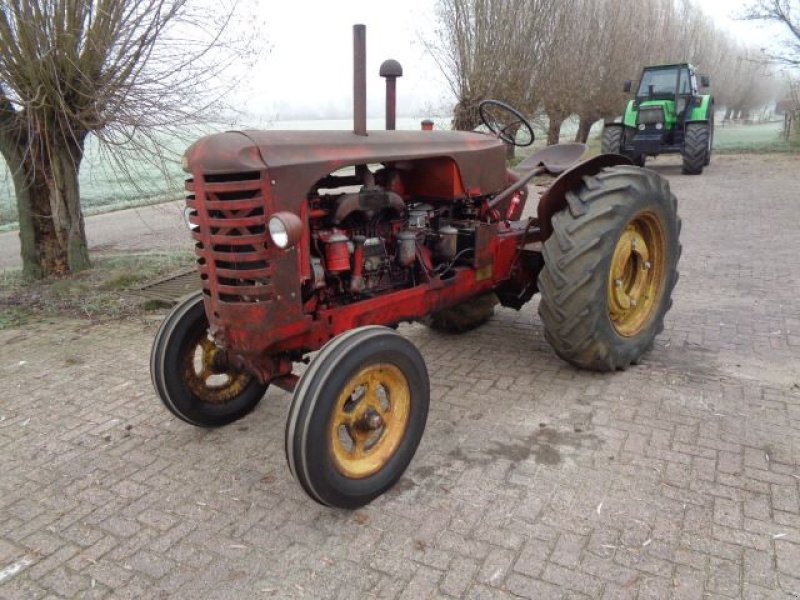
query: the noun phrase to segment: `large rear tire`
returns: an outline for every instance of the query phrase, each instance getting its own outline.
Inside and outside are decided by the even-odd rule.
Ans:
[[[553,233],[544,244],[544,267],[539,276],[538,285],[541,295],[539,310],[544,326],[546,338],[560,357],[578,367],[601,371],[624,369],[637,362],[652,345],[655,336],[663,330],[664,315],[671,306],[671,294],[678,277],[676,268],[681,252],[679,240],[680,220],[677,215],[676,200],[670,191],[668,182],[653,171],[626,166],[605,169],[595,176],[584,178],[584,184],[578,191],[569,193],[568,206],[552,218]]]
[[[267,387],[250,374],[230,368],[220,369],[215,366],[215,357],[218,349],[208,335],[208,322],[204,308],[202,292],[187,297],[176,305],[163,321],[156,335],[151,353],[150,368],[153,385],[159,397],[168,410],[182,420],[199,427],[219,427],[240,419],[253,410],[262,398]]]
[[[494,314],[494,308],[499,303],[495,293],[489,293],[466,301],[459,304],[434,313],[424,318],[422,322],[435,331],[452,334],[464,333],[474,329],[486,323]]]
[[[429,381],[424,359],[410,341],[386,327],[369,326],[349,331],[333,339],[322,348],[302,376],[295,390],[286,426],[285,445],[289,469],[308,495],[322,505],[350,509],[363,506],[387,490],[398,481],[414,456],[426,424],[429,402]]]
[[[712,139],[712,129],[710,123],[688,123],[686,127],[684,142],[682,172],[689,175],[698,175],[702,173],[705,166],[709,164],[710,160]]]

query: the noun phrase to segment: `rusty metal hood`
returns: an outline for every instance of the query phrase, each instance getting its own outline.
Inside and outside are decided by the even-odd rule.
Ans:
[[[200,139],[187,150],[185,166],[187,171],[217,174],[268,169],[271,177],[284,191],[303,194],[319,179],[341,168],[353,165],[422,160],[437,157],[449,157],[458,167],[465,190],[479,190],[484,194],[498,191],[505,186],[505,147],[499,140],[486,134],[456,131],[372,131],[366,136],[358,136],[350,131],[270,131],[248,130],[210,135]]]

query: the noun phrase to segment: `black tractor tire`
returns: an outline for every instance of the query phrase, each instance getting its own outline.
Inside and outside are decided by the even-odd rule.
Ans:
[[[605,124],[602,132],[601,151],[604,154],[622,154],[623,126],[619,124]]]
[[[195,426],[208,428],[223,426],[239,419],[251,412],[264,396],[267,386],[261,383],[252,375],[231,369],[227,371],[212,370],[210,366],[216,348],[208,337],[208,321],[204,309],[202,291],[186,297],[175,306],[163,321],[156,335],[151,352],[150,363],[151,378],[155,389],[162,402],[170,412],[182,420]]]
[[[705,166],[710,163],[712,135],[712,126],[708,123],[688,123],[686,127],[684,142],[682,172],[689,175],[698,175],[702,173]]]
[[[366,504],[389,489],[399,480],[415,454],[426,425],[430,396],[429,379],[424,360],[414,344],[387,327],[368,326],[352,330],[334,338],[320,350],[300,379],[294,393],[285,432],[285,448],[289,469],[306,493],[314,500],[323,505],[353,510]]]
[[[585,178],[579,190],[567,193],[568,206],[552,218],[553,233],[544,244],[544,266],[537,279],[541,294],[539,313],[544,325],[546,338],[560,357],[577,367],[599,371],[622,370],[635,363],[652,347],[655,336],[663,330],[664,315],[671,306],[671,294],[678,278],[677,266],[681,251],[679,236],[681,225],[677,212],[677,203],[667,181],[655,172],[630,166],[619,166],[604,169],[596,175]],[[635,294],[637,289],[647,291],[639,297],[639,306],[632,302],[620,322],[615,321],[617,294]],[[637,238],[633,234],[639,227],[658,241],[635,250]],[[625,287],[615,285],[621,282],[614,273],[625,272]],[[613,262],[626,253],[629,257],[621,263]],[[650,261],[642,260],[645,253]]]
[[[494,315],[494,308],[499,302],[494,293],[490,293],[466,301],[456,305],[431,314],[421,320],[425,325],[436,331],[451,334],[458,334],[470,331],[484,324]]]
[[[625,129],[623,125],[619,124],[606,124],[603,129],[601,145],[601,152],[605,154],[619,154],[630,158],[633,163],[640,167],[644,167],[646,159],[645,155],[641,154],[637,155],[631,155],[624,153],[622,149]]]
[[[713,120],[714,109],[712,104],[710,109],[710,113],[712,116],[712,120],[709,121],[710,129],[709,151],[708,151],[705,162],[705,166],[709,166],[711,162],[711,157],[713,153],[713,148],[715,128]]]

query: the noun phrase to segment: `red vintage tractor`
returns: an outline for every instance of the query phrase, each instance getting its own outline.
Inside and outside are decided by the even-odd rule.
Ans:
[[[423,357],[410,341],[392,329],[403,321],[421,321],[437,331],[463,332],[486,322],[496,303],[519,310],[539,291],[539,310],[547,338],[559,356],[578,367],[603,371],[624,369],[641,358],[661,330],[677,275],[680,224],[668,183],[655,172],[635,167],[624,156],[603,155],[578,163],[583,146],[552,147],[535,154],[513,172],[506,168],[506,144],[532,143],[534,130],[521,114],[500,102],[486,101],[480,114],[492,134],[451,131],[366,131],[363,29],[356,27],[355,131],[235,131],[203,137],[185,153],[187,203],[203,290],[182,300],[163,321],[154,343],[150,367],[157,394],[172,413],[194,426],[213,427],[229,424],[253,410],[270,384],[294,392],[284,438],[289,469],[310,497],[325,505],[348,508],[364,505],[391,487],[409,465],[424,431],[429,403],[429,379]],[[535,218],[522,218],[528,180],[544,172],[561,174],[540,197]],[[298,377],[294,367],[316,351],[307,368]],[[387,94],[387,123],[393,122],[394,97]]]

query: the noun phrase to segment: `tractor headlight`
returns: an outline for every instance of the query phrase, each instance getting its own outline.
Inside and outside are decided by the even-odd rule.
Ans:
[[[660,122],[659,122],[655,124],[655,128],[658,130],[662,130],[663,128],[663,124]]]
[[[278,212],[271,217],[268,223],[269,233],[273,243],[280,249],[287,249],[293,246],[302,238],[303,226],[302,222],[298,216],[289,212]]]
[[[638,129],[642,131],[645,130],[646,126],[644,123],[640,123],[638,126]]]

